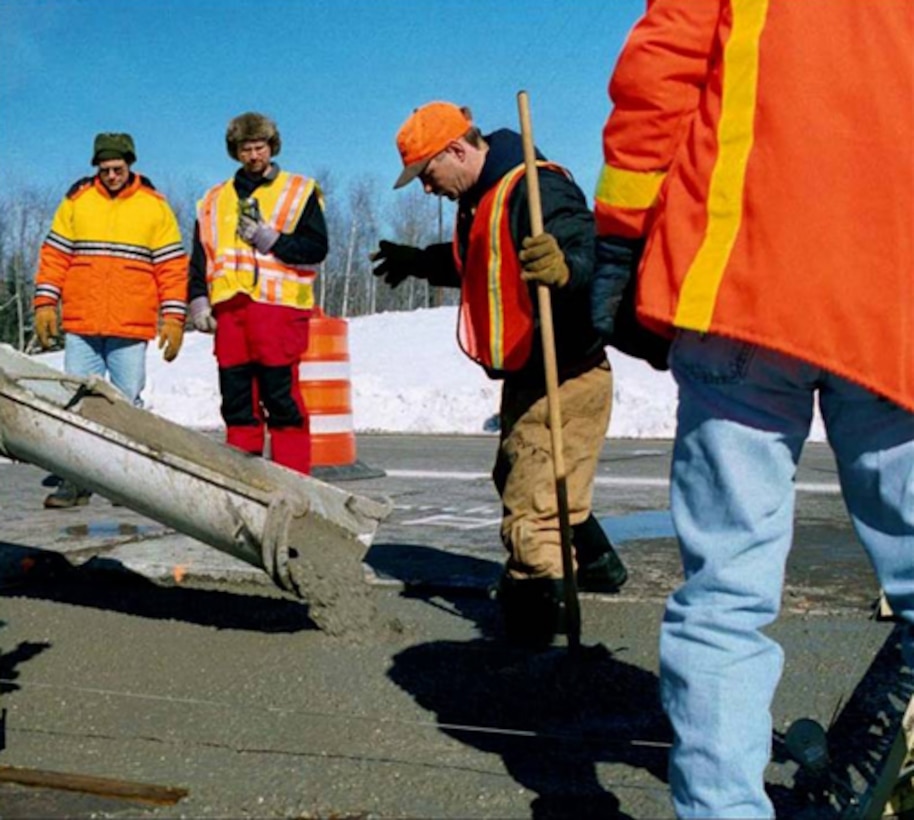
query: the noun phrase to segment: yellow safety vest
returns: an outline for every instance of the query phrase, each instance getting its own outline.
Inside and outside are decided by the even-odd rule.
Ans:
[[[201,242],[207,258],[207,284],[212,305],[227,300],[240,293],[246,293],[257,302],[285,305],[301,309],[310,309],[314,305],[313,284],[318,272],[309,266],[285,263],[270,253],[261,253],[242,240],[237,234],[239,198],[230,179],[210,189],[198,205],[198,220]],[[265,222],[281,233],[292,233],[315,187],[314,180],[281,170],[272,181],[257,188],[254,194]]]

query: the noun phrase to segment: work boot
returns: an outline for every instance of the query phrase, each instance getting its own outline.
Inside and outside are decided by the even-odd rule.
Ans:
[[[497,596],[501,609],[505,634],[509,642],[532,649],[546,649],[558,634],[566,631],[564,605],[564,586],[561,579],[538,578],[521,580],[511,577],[505,572],[500,581]]]
[[[578,590],[587,592],[610,593],[618,592],[627,580],[628,574],[626,569],[615,550],[610,546],[608,550],[587,564],[579,565],[576,576]]]
[[[67,480],[63,480],[56,490],[45,498],[44,503],[44,508],[60,509],[87,505],[91,496],[91,492],[81,488]]]

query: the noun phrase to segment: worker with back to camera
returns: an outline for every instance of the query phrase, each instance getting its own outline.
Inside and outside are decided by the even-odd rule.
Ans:
[[[228,444],[252,455],[264,455],[267,430],[272,461],[306,475],[311,471],[311,449],[309,419],[299,385],[298,364],[307,348],[317,266],[326,257],[328,246],[322,194],[314,179],[282,170],[274,160],[281,150],[281,137],[274,122],[263,114],[248,112],[231,119],[226,131],[226,145],[229,156],[242,164],[233,177],[212,187],[199,202],[188,281],[191,317],[196,330],[214,333],[214,351],[218,363],[221,406]]]

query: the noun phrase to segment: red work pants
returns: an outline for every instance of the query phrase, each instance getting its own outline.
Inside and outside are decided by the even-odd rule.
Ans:
[[[214,306],[216,325],[214,348],[219,368],[222,416],[226,426],[227,444],[253,454],[263,455],[267,428],[269,432],[271,458],[276,463],[305,474],[311,471],[311,450],[309,419],[300,390],[298,372],[300,359],[308,345],[310,312],[286,306],[258,303],[243,293]]]

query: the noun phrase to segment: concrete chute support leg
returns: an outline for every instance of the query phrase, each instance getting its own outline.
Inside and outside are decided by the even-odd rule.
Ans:
[[[76,379],[0,344],[0,454],[34,464],[106,496],[195,539],[265,570],[277,585],[304,598],[315,623],[329,633],[340,634],[360,629],[371,623],[374,615],[361,562],[381,521],[390,513],[390,502],[357,495],[236,450],[129,404],[105,381]]]

